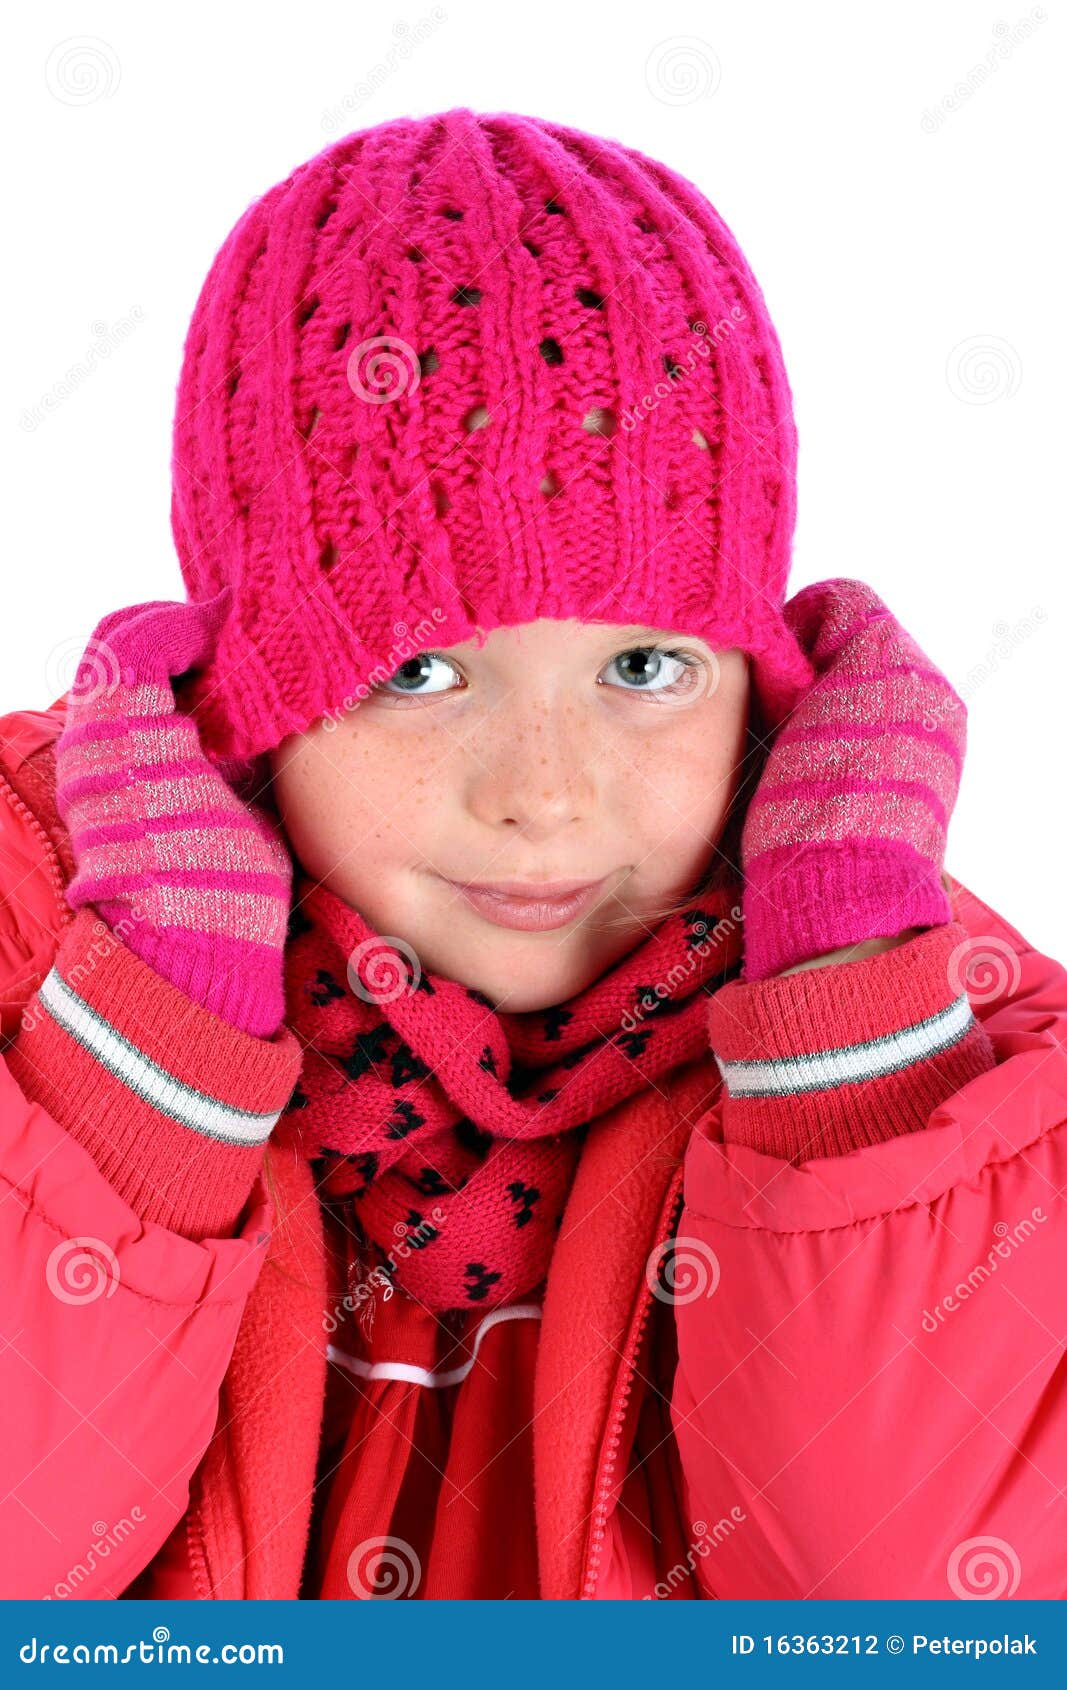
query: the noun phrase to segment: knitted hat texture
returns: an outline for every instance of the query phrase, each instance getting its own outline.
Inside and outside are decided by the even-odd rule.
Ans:
[[[550,618],[647,625],[749,652],[757,695],[772,726],[790,710],[811,679],[811,667],[781,615],[795,519],[796,431],[779,342],[754,275],[722,219],[694,184],[630,147],[537,117],[457,109],[385,122],[334,142],[248,206],[214,258],[190,322],[177,396],[172,452],[172,530],[190,599],[231,591],[213,660],[188,680],[204,747],[218,756],[252,757],[319,720],[336,719],[419,651],[447,648],[499,626]]]

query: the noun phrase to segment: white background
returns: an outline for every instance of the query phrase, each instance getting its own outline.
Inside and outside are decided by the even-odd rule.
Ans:
[[[3,91],[5,449],[2,709],[46,706],[70,686],[79,653],[105,611],[145,599],[185,597],[169,527],[170,428],[184,332],[213,253],[247,204],[339,135],[392,117],[460,106],[543,115],[637,147],[696,181],[735,232],[760,281],[783,343],[801,435],[799,517],[791,591],[827,575],[860,575],[873,585],[969,702],[969,752],[946,865],[1044,952],[1067,959],[1067,906],[1061,892],[1062,722],[1067,615],[1063,538],[1065,344],[1061,255],[1063,19],[1056,5],[902,4],[880,9],[825,4],[509,6],[467,3],[229,5],[191,0],[173,9],[108,3],[21,9],[7,35]]]

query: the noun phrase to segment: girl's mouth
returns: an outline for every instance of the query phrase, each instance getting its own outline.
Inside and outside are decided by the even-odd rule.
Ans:
[[[559,882],[519,892],[486,885],[447,882],[463,895],[477,912],[496,925],[523,930],[547,930],[562,927],[578,918],[593,903],[607,876],[591,882]]]

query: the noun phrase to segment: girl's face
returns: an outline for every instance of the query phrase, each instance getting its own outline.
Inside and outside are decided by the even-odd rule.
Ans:
[[[746,739],[749,682],[747,657],[739,650],[717,651],[695,638],[646,627],[541,619],[412,657],[338,722],[289,736],[270,756],[275,799],[293,851],[307,872],[346,901],[384,938],[405,940],[423,969],[476,988],[507,1012],[538,1009],[562,1002],[589,984],[651,932],[660,907],[685,896],[711,865],[740,774]],[[471,901],[460,884],[601,882],[578,911],[554,926],[515,926],[514,905],[494,898]]]

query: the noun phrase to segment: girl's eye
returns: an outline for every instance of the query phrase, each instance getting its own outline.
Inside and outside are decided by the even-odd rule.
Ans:
[[[618,689],[647,695],[682,694],[695,686],[697,673],[702,667],[700,659],[689,653],[656,646],[641,646],[628,649],[612,659],[604,673],[615,670],[625,678]],[[451,682],[460,674],[452,662],[441,654],[427,651],[418,653],[397,668],[389,678],[375,689],[378,694],[392,697],[422,697],[453,690]],[[425,684],[434,681],[434,666],[439,666],[436,684]]]
[[[450,690],[446,684],[429,687],[421,685],[436,663],[453,676],[459,673],[447,658],[432,652],[420,652],[398,667],[378,691],[410,696],[425,696],[432,693]]]
[[[622,690],[650,694],[683,693],[696,684],[696,673],[701,667],[700,660],[690,653],[651,646],[632,647],[611,660],[608,669],[617,668],[635,684],[624,686]]]

